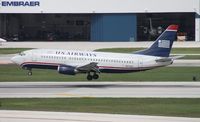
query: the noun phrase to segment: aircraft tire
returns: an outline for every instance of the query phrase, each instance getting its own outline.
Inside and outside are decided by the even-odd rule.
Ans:
[[[99,75],[98,74],[94,74],[93,77],[93,79],[98,79],[99,77]]]
[[[32,74],[32,72],[28,72],[28,75],[31,76]]]
[[[87,80],[90,81],[93,79],[92,75],[87,75]]]

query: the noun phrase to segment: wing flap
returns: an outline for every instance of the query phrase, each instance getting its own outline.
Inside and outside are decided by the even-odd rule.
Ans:
[[[99,63],[93,62],[90,63],[82,66],[77,67],[76,69],[83,72],[88,72],[92,71],[100,73],[99,69],[97,65]]]

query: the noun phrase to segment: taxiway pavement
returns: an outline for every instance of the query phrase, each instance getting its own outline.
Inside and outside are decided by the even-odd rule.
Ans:
[[[125,98],[129,97],[130,98],[163,98],[200,98],[200,82],[1,82],[0,85],[0,98],[68,98],[77,97],[82,98],[86,97],[99,98],[103,97],[120,98]]]
[[[28,111],[0,110],[0,122],[199,122],[200,120],[200,118],[196,118],[176,117],[171,117],[155,116],[135,115],[131,115],[111,114],[105,114],[89,113],[85,113],[65,112],[54,112],[32,111]]]
[[[154,42],[148,41],[128,42],[76,42],[78,41],[72,42],[60,42],[56,41],[42,42],[34,41],[32,42],[9,42],[5,43],[2,47],[1,45],[0,48],[49,48],[60,49],[77,50],[84,50],[91,51],[96,49],[105,48],[141,48],[145,48],[150,46]],[[179,47],[186,48],[198,48],[200,47],[200,43],[199,42],[189,41],[183,42],[179,42],[175,41],[173,45],[173,48],[181,48]]]
[[[13,63],[10,59],[16,55],[17,54],[0,54],[0,62],[1,66],[3,64],[12,64]]]

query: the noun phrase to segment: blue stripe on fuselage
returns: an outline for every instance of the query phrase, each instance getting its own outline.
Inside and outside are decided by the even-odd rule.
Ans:
[[[100,68],[100,70],[99,68],[100,72],[105,73],[128,73],[142,71],[150,69],[148,68],[142,68],[144,69],[138,68],[130,69],[126,68],[128,69],[121,67],[123,68],[116,67],[118,68],[113,67],[111,68]],[[44,64],[40,63],[25,63],[21,65],[22,68],[33,69],[31,68],[44,69],[50,69],[57,70],[58,68],[59,63],[58,65],[45,64],[47,63]]]
[[[23,67],[21,68],[26,68],[30,69],[34,68],[41,69],[50,69],[57,70],[58,66],[54,65],[50,65],[44,64],[46,65],[42,64],[25,64],[21,66]]]

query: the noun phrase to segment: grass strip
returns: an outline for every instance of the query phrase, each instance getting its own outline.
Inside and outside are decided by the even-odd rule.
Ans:
[[[19,53],[26,50],[30,50],[32,48],[0,48],[0,54],[14,54]]]
[[[193,77],[196,77],[196,81],[200,81],[200,68],[198,67],[162,67],[164,68],[159,68],[147,71],[141,72],[122,74],[106,74],[102,73],[101,72],[100,77],[97,81],[193,81]],[[87,81],[86,78],[86,74],[78,74],[74,76],[64,75],[60,74],[55,70],[47,70],[33,69],[33,73],[32,77],[27,75],[27,70],[22,70],[19,66],[15,65],[0,65],[0,82],[11,81]]]
[[[150,115],[168,116],[191,117],[200,117],[200,99],[184,99],[178,98],[180,99],[170,98],[172,99],[166,98],[45,98],[39,99],[30,98],[24,99],[22,98],[18,99],[12,98],[8,98],[10,99],[0,99],[0,105],[1,103],[0,109],[5,110],[26,110],[53,111],[76,112],[81,112],[108,113],[117,114]]]
[[[146,48],[103,48],[101,49],[97,49],[96,51],[115,52],[124,53],[128,53],[137,51],[145,49]],[[200,48],[172,48],[172,52],[170,53],[175,54],[200,54]]]
[[[103,49],[98,49],[94,51],[99,51],[112,52],[127,53],[128,53],[144,49],[145,48],[101,48]],[[179,54],[200,54],[200,48],[172,48],[172,53]],[[21,52],[27,50],[32,49],[30,48],[0,48],[0,54],[12,54]]]
[[[185,55],[185,56],[180,59],[183,59],[196,60],[200,60],[200,55]]]

